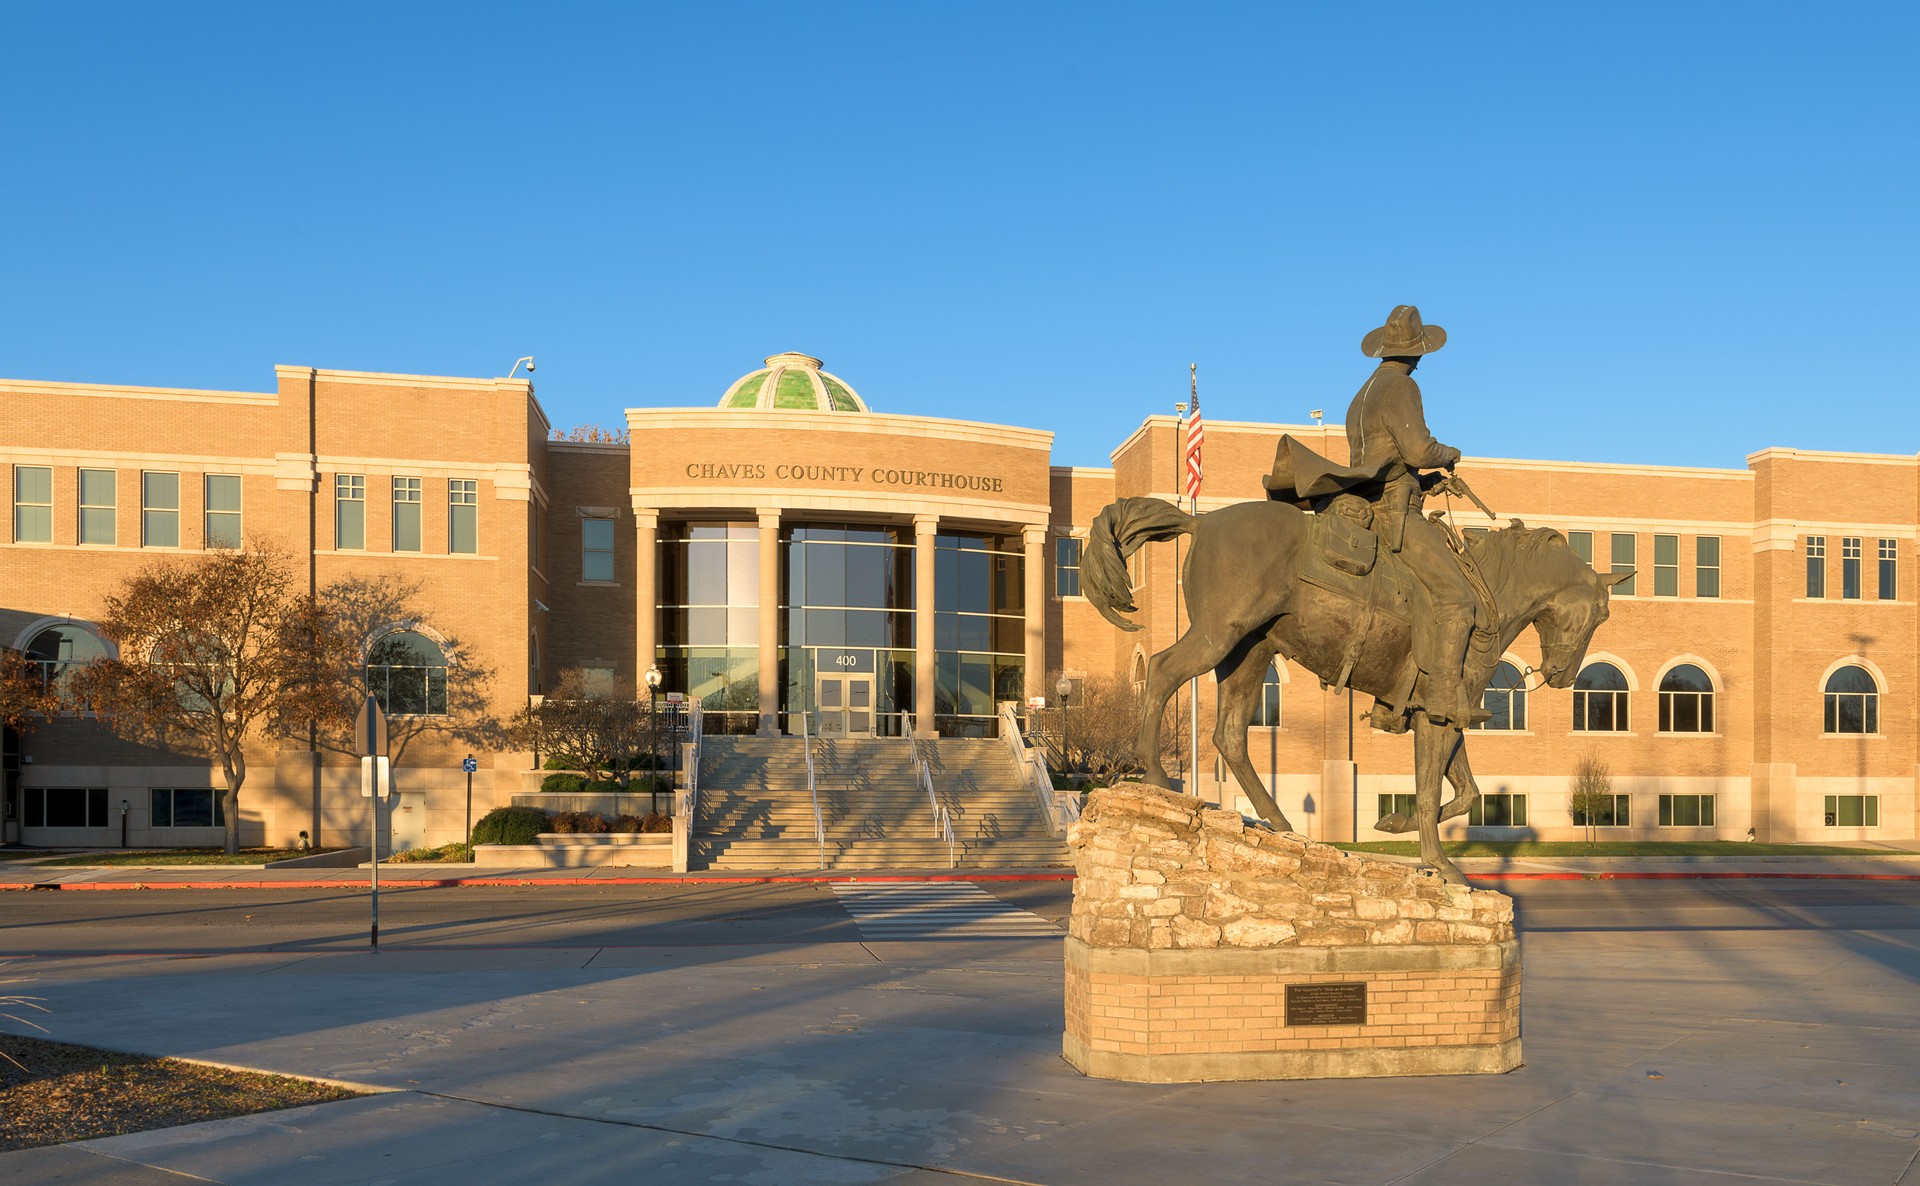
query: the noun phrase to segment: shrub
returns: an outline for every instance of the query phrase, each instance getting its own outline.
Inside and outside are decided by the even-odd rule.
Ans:
[[[638,833],[643,830],[641,817],[631,814],[622,814],[613,819],[610,823],[610,831],[614,833]]]
[[[539,834],[548,830],[549,816],[547,812],[531,807],[496,807],[474,825],[473,842],[479,844],[536,845]]]
[[[556,756],[550,756],[544,761],[542,768],[548,770],[567,770],[571,769],[567,759]]]
[[[588,784],[583,776],[573,773],[556,773],[547,775],[542,781],[541,788],[542,792],[568,794],[581,792]]]
[[[553,833],[566,834],[598,834],[608,832],[609,826],[604,817],[589,812],[559,812],[552,815],[550,829]]]
[[[649,813],[640,823],[639,831],[643,833],[662,833],[671,832],[672,828],[671,817],[658,813]]]
[[[620,793],[620,787],[618,781],[602,779],[584,783],[582,788],[586,793],[601,794],[613,794]]]

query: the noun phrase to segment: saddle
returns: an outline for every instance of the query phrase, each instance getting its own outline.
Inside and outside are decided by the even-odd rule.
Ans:
[[[1416,578],[1398,556],[1381,548],[1379,535],[1372,529],[1372,507],[1358,495],[1343,493],[1323,502],[1320,509],[1310,514],[1310,543],[1298,573],[1298,581],[1352,603],[1358,612],[1356,625],[1341,657],[1338,672],[1330,679],[1322,672],[1322,684],[1336,691],[1346,687],[1356,663],[1384,618],[1406,627],[1411,621]],[[1399,680],[1402,703],[1410,694],[1419,670],[1409,660]]]

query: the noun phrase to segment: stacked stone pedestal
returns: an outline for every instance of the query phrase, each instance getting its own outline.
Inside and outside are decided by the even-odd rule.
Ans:
[[[1093,793],[1069,836],[1077,871],[1066,957],[1064,1056],[1087,1075],[1146,1082],[1498,1073],[1520,1066],[1519,1015],[1520,966],[1510,898],[1496,892],[1449,885],[1425,870],[1272,832],[1192,799],[1134,783]]]

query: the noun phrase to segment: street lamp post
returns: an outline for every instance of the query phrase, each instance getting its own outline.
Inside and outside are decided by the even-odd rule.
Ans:
[[[1063,674],[1055,687],[1060,699],[1062,714],[1062,754],[1070,789],[1072,784],[1071,758],[1069,741],[1068,704],[1072,687],[1072,681]]]
[[[649,693],[649,801],[650,815],[657,810],[657,695],[662,676],[656,664],[649,668],[644,677]]]

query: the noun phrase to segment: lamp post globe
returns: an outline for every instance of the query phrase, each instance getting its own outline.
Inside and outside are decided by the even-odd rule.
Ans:
[[[1062,754],[1063,766],[1070,776],[1071,768],[1071,760],[1068,727],[1068,704],[1072,688],[1072,682],[1064,673],[1057,682],[1055,689],[1060,699],[1062,715]]]
[[[649,765],[647,773],[650,811],[657,806],[657,769],[658,765],[657,742],[657,693],[663,677],[656,665],[651,665],[644,676],[649,695]]]

